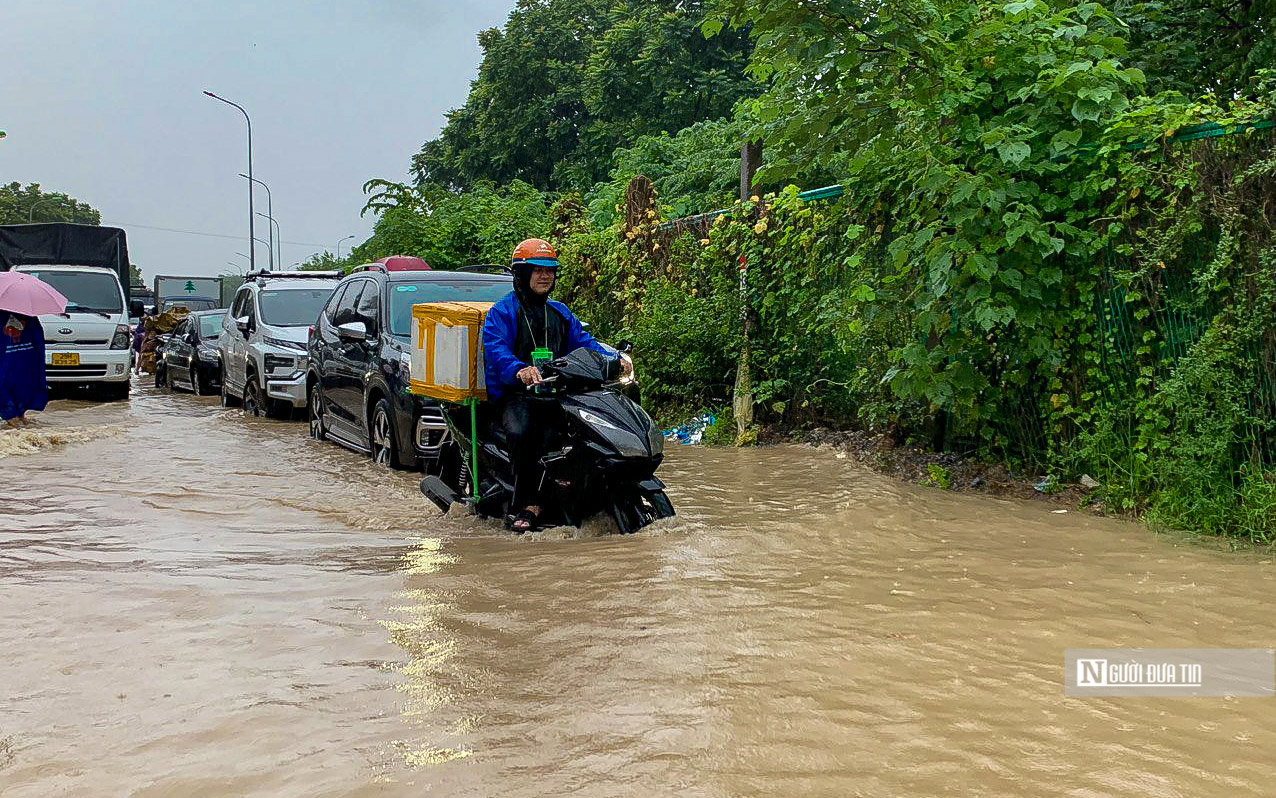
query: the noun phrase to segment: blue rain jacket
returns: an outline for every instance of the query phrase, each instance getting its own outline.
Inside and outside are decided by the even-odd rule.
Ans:
[[[521,361],[513,352],[517,338],[520,304],[515,292],[511,291],[488,311],[483,330],[486,387],[489,400],[496,401],[511,389],[523,386],[516,376],[517,372],[532,364]],[[609,351],[584,329],[579,321],[564,304],[551,299],[547,301],[549,309],[561,315],[567,322],[567,338],[565,351],[554,353],[557,358],[581,347],[587,347],[609,356],[614,356],[614,352]]]

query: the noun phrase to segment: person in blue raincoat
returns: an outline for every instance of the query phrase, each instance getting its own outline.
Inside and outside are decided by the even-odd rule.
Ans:
[[[511,528],[520,533],[535,530],[540,512],[539,497],[541,475],[537,464],[560,415],[556,401],[535,398],[526,389],[542,381],[539,365],[584,346],[610,356],[614,355],[593,338],[565,304],[549,299],[559,266],[556,249],[542,239],[529,239],[520,243],[513,252],[514,289],[488,311],[483,330],[486,391],[506,431],[515,477]],[[626,374],[631,366],[622,360]]]
[[[18,427],[27,424],[26,412],[31,410],[40,411],[47,407],[48,395],[45,355],[45,340],[42,326],[37,318],[0,310],[0,421],[10,427]]]

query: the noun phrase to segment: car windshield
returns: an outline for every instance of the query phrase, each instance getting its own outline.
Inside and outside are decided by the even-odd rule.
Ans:
[[[54,271],[23,270],[53,287],[68,299],[67,312],[92,312],[121,313],[123,309],[123,299],[118,280],[114,275],[96,272]]]
[[[166,297],[163,301],[164,309],[170,309],[176,307],[184,307],[191,311],[210,310],[215,309],[217,305],[216,300],[210,298],[198,297]]]
[[[416,282],[394,282],[390,284],[391,310],[390,318],[392,335],[407,338],[411,333],[412,306],[416,304],[447,301],[463,301],[496,302],[508,293],[512,287],[510,280],[489,281],[483,280],[452,281],[422,281]]]
[[[199,317],[200,338],[205,340],[219,337],[222,329],[223,314],[212,314]]]
[[[307,326],[315,323],[321,309],[331,295],[333,288],[299,288],[275,290],[261,290],[259,297],[262,321],[273,326]]]

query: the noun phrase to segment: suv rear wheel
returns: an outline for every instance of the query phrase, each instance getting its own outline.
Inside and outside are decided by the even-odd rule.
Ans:
[[[388,400],[380,397],[373,407],[369,427],[369,448],[375,463],[389,467],[398,468],[402,467],[397,448],[391,408]]]

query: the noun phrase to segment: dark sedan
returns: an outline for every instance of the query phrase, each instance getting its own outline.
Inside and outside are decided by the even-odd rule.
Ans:
[[[198,395],[216,392],[220,389],[220,356],[216,342],[222,331],[222,320],[226,313],[225,309],[191,312],[186,319],[180,322],[160,348],[155,375],[156,385],[189,390]]]

